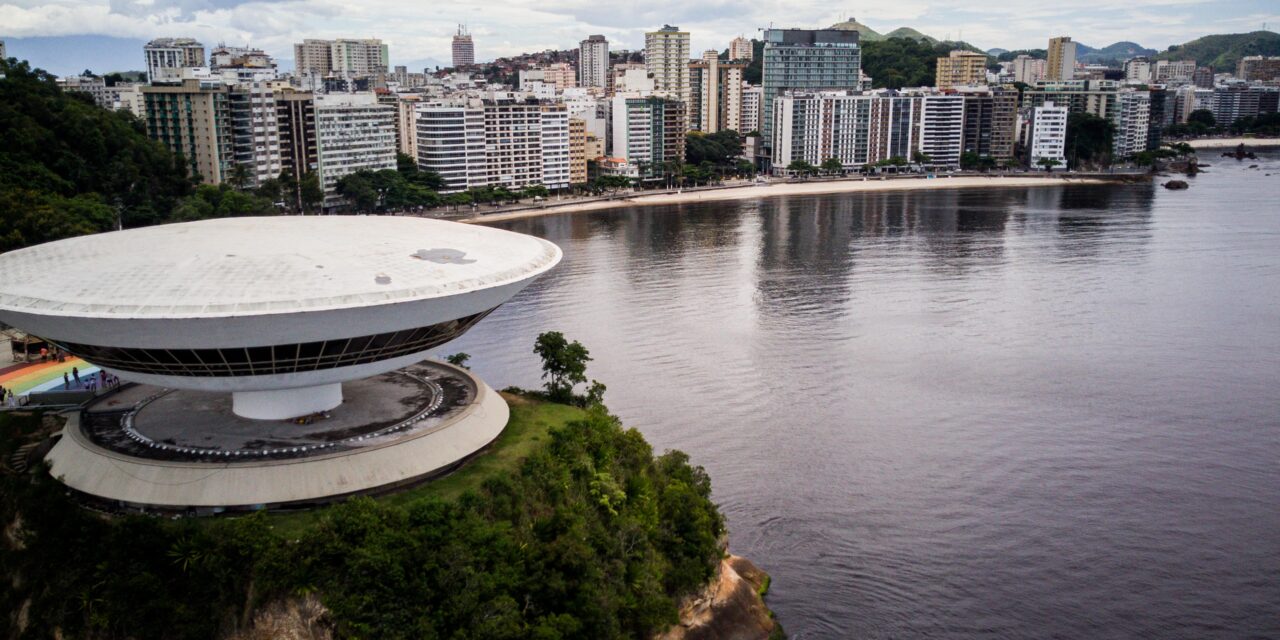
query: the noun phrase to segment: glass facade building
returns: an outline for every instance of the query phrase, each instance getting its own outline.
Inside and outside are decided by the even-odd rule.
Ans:
[[[773,127],[774,99],[789,89],[855,89],[859,87],[861,55],[858,32],[839,30],[766,29],[764,33],[763,64],[762,140],[771,145]]]

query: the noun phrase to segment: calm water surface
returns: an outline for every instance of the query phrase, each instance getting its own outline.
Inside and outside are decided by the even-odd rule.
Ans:
[[[560,330],[590,347],[590,375],[608,384],[607,404],[660,449],[680,448],[708,470],[731,529],[731,547],[774,575],[769,602],[793,637],[1098,637],[1280,638],[1280,155],[1267,155],[1255,171],[1222,159],[1183,193],[1148,185],[846,195],[639,208],[515,221],[506,227],[554,240],[566,253],[562,265],[447,349],[472,353],[474,368],[495,386],[540,384],[538,363],[530,348],[539,331]]]

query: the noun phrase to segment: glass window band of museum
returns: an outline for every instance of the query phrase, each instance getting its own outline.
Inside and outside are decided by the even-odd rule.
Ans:
[[[459,336],[494,310],[490,309],[477,314],[429,326],[379,334],[306,343],[241,348],[181,349],[124,348],[55,342],[59,347],[91,363],[116,370],[158,375],[197,377],[220,377],[287,374],[366,364],[421,352],[449,341]]]

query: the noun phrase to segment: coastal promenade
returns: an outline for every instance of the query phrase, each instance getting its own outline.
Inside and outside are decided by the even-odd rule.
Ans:
[[[1190,146],[1196,149],[1236,147],[1241,144],[1253,148],[1280,148],[1280,138],[1251,138],[1233,137],[1231,138],[1205,138],[1186,141]]]

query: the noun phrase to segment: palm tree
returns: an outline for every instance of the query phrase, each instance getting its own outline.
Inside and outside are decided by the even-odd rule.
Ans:
[[[232,165],[227,177],[227,181],[232,187],[238,191],[243,191],[252,181],[253,177],[247,165],[237,163]]]

